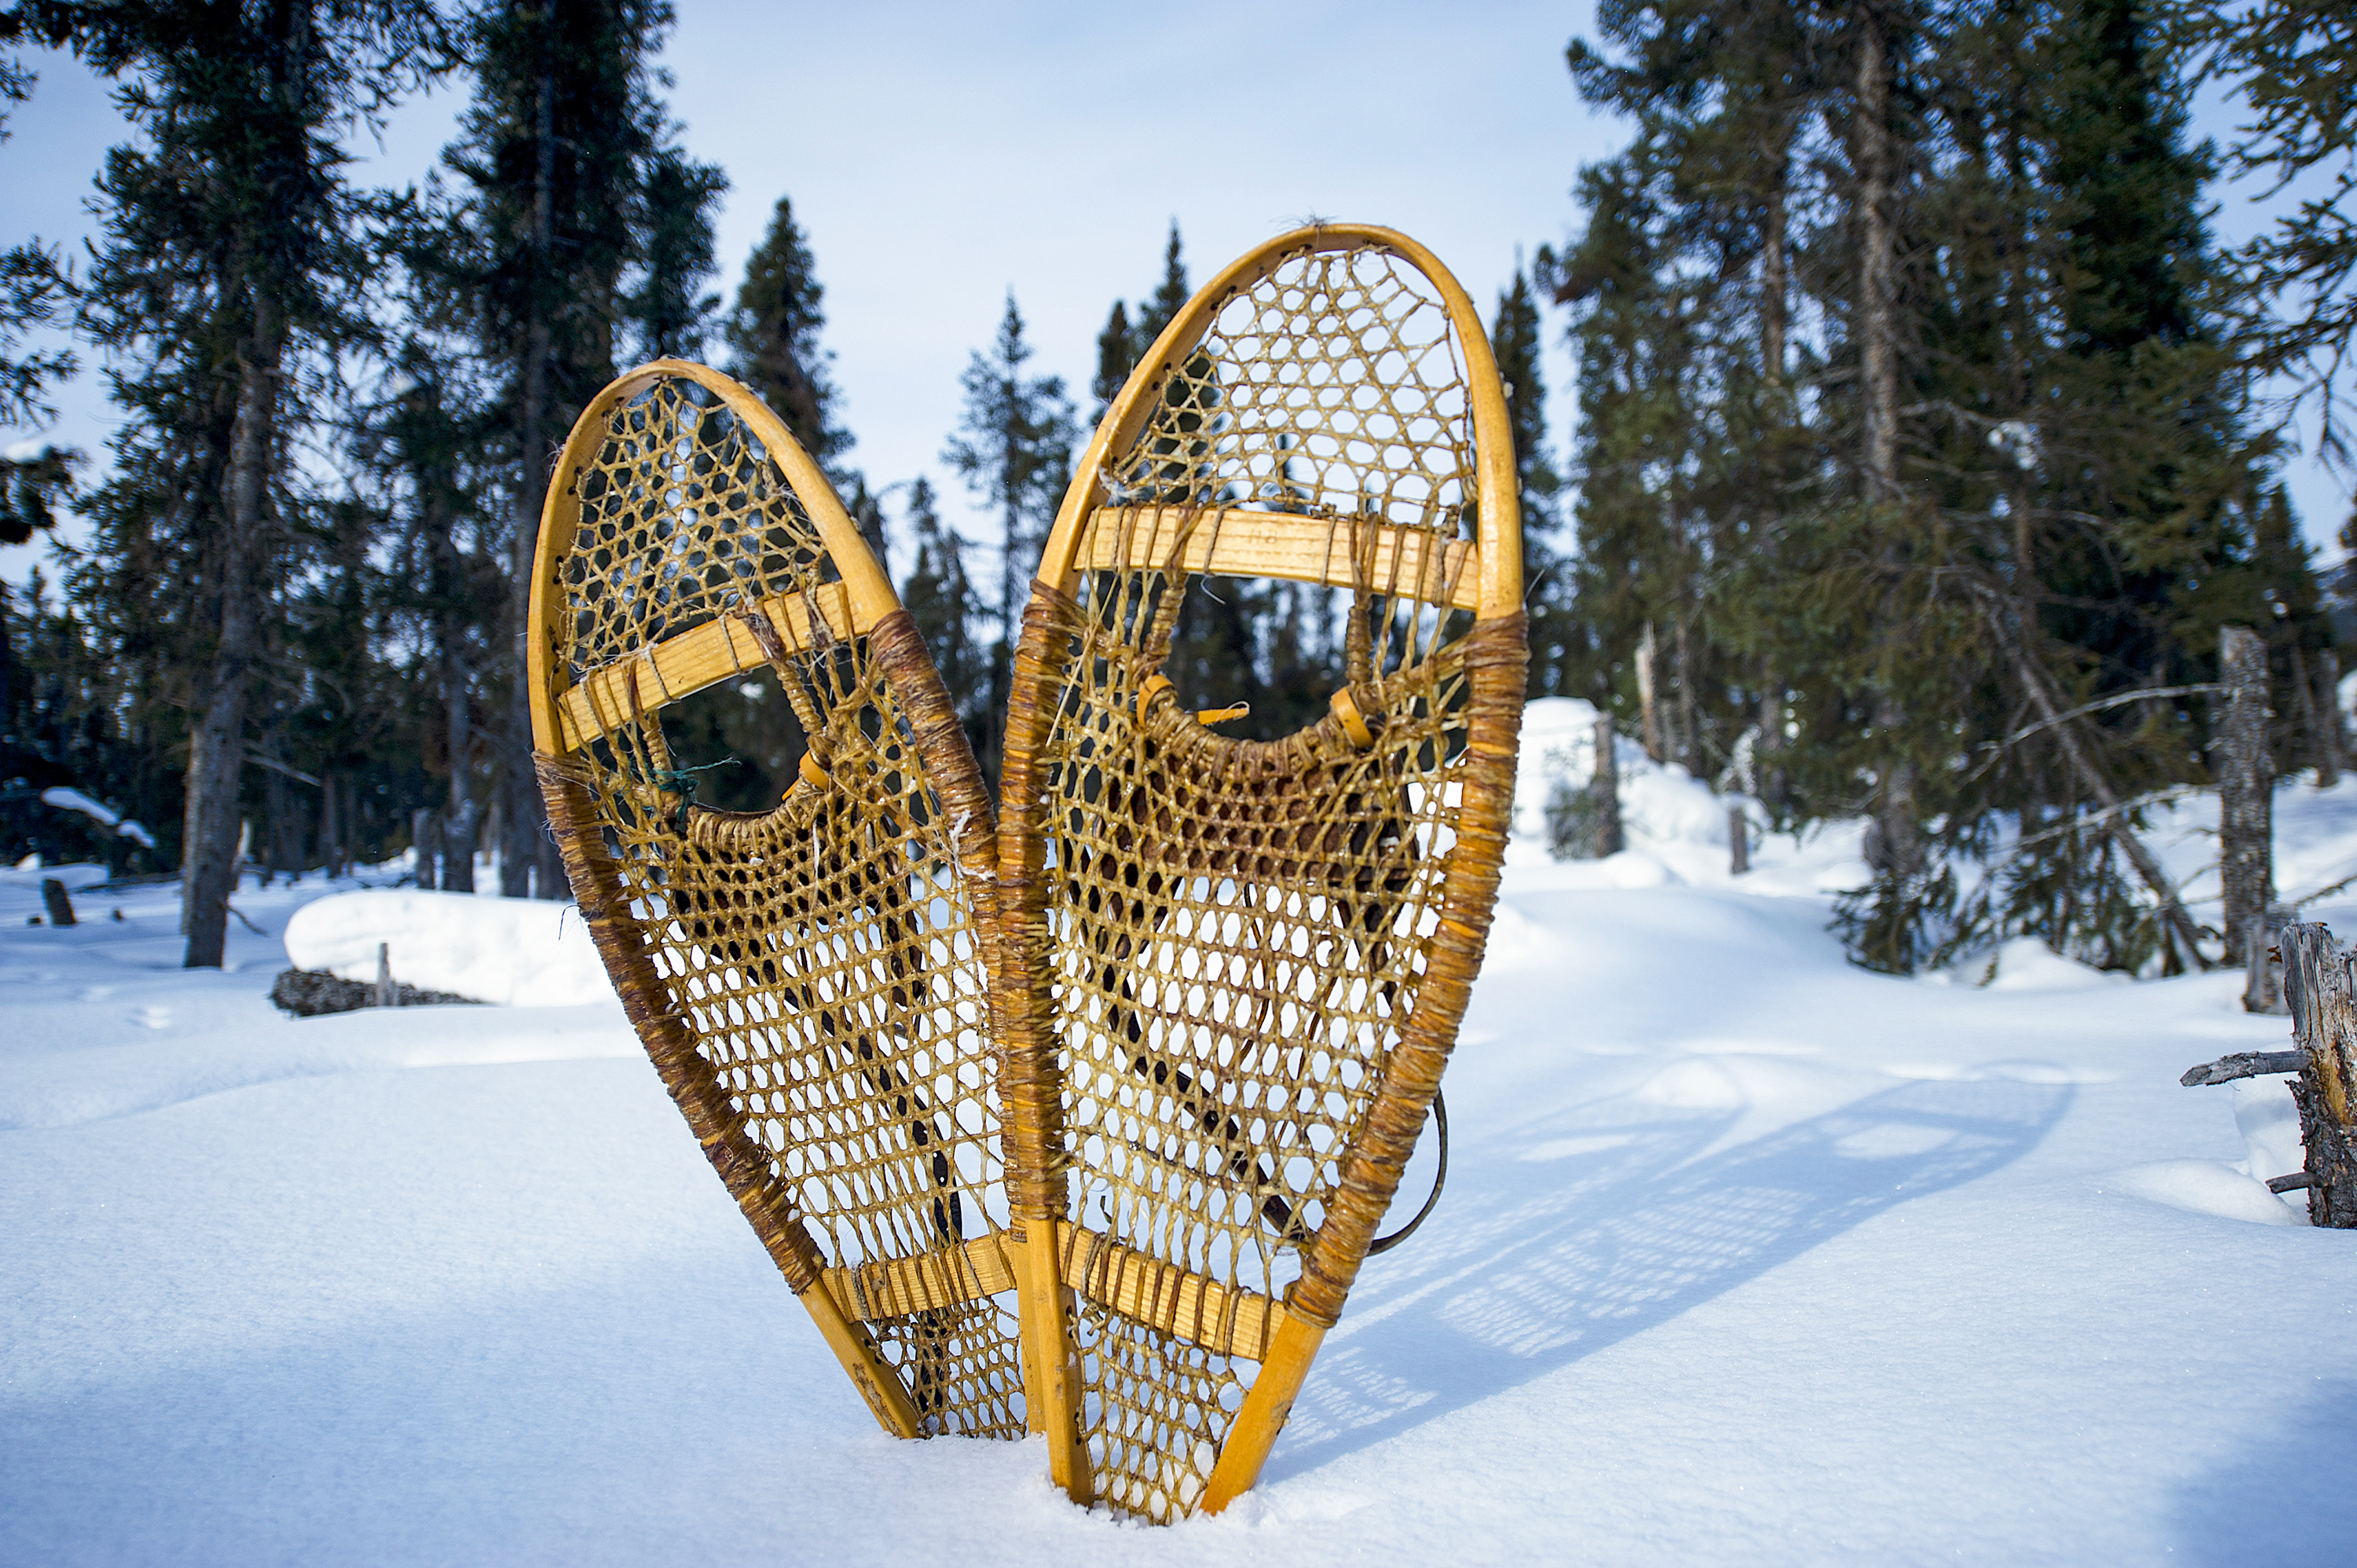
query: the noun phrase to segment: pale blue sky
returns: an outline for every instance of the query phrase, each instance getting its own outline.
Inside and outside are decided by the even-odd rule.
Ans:
[[[929,473],[956,517],[964,495],[939,455],[959,414],[958,372],[995,330],[1006,289],[1014,288],[1039,352],[1033,368],[1065,375],[1085,416],[1094,338],[1115,295],[1135,300],[1157,281],[1168,222],[1180,221],[1193,281],[1307,215],[1390,223],[1423,240],[1455,270],[1486,314],[1523,250],[1562,240],[1577,220],[1568,192],[1579,165],[1611,154],[1626,132],[1580,105],[1561,60],[1566,40],[1590,26],[1591,5],[1506,0],[1457,6],[1384,0],[1219,0],[1178,6],[883,3],[818,7],[686,0],[664,56],[687,147],[732,178],[717,231],[727,294],[780,194],[791,194],[817,258],[855,463],[879,487]],[[49,57],[0,155],[0,244],[31,234],[79,244],[91,171],[124,131],[103,88],[70,59]],[[359,178],[400,183],[428,168],[463,103],[464,83],[403,109]],[[100,454],[113,417],[97,374],[66,389],[57,438]],[[2291,475],[2310,537],[2329,541],[2349,511],[2344,486],[2305,461]],[[1553,444],[1560,454],[1572,413],[1559,317],[1548,329]],[[0,548],[0,575],[21,582],[37,547]],[[2220,231],[2248,231],[2246,204],[2228,201]]]

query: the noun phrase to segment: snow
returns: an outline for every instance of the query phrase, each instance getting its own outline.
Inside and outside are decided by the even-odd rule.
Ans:
[[[40,798],[46,803],[57,808],[79,811],[91,817],[103,826],[107,827],[151,850],[156,847],[154,838],[143,825],[135,821],[124,822],[115,811],[80,790],[66,786],[54,786],[44,789]]]
[[[411,889],[368,889],[340,893],[306,904],[289,919],[283,936],[289,960],[298,968],[330,972],[350,980],[376,980],[381,943],[397,981],[497,1004],[520,1006],[619,1005],[579,914],[572,906]]]
[[[1698,781],[1623,757],[1631,848],[1611,862],[1554,864],[1523,828],[1448,1085],[1454,1139],[1447,1195],[1415,1240],[1369,1263],[1257,1490],[1224,1517],[1156,1530],[1071,1509],[1046,1484],[1041,1444],[897,1443],[879,1434],[687,1134],[608,993],[585,1000],[570,961],[588,945],[550,906],[317,883],[240,891],[224,972],[181,972],[172,887],[91,892],[101,867],[48,870],[80,889],[81,926],[35,928],[39,875],[0,872],[0,1563],[634,1563],[716,1559],[1103,1563],[2319,1563],[2344,1561],[2357,1440],[2357,1235],[2315,1230],[2263,1181],[2298,1165],[2298,1130],[2280,1080],[2182,1090],[2183,1068],[2230,1051],[2281,1047],[2286,1021],[2244,1015],[2231,972],[2130,983],[2008,944],[1996,970],[1902,981],[1852,969],[1824,930],[1829,890],[1858,880],[1855,830],[1761,843],[1747,877],[1727,875],[1724,809]],[[506,974],[514,1004],[283,1018],[264,993],[296,951],[371,979],[381,940],[404,981],[467,993],[455,977]],[[2281,885],[2299,892],[2356,869],[2357,792],[2287,782],[2277,795]],[[2154,838],[2179,875],[2198,867],[2215,802],[2190,798]],[[1581,715],[1536,704],[1531,738],[1568,748]],[[2357,898],[2316,908],[2357,930]]]

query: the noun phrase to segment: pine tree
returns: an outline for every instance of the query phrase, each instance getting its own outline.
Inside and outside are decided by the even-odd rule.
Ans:
[[[998,628],[989,654],[989,724],[977,753],[986,776],[996,783],[1000,760],[1004,714],[1011,683],[1011,665],[1028,581],[1069,478],[1075,428],[1061,377],[1027,375],[1024,369],[1033,353],[1012,290],[990,355],[975,352],[961,380],[965,402],[960,431],[948,444],[944,456],[964,478],[974,498],[998,512],[1001,527],[999,588],[989,612]]]
[[[1139,305],[1132,331],[1133,362],[1142,358],[1167,327],[1178,317],[1191,296],[1183,254],[1179,225],[1174,217],[1166,245],[1164,274],[1152,295]]]
[[[2351,460],[2340,389],[2357,327],[2357,206],[2348,199],[2357,188],[2357,17],[2341,0],[2258,0],[2242,6],[2186,6],[2174,16],[2206,65],[2234,82],[2251,113],[2227,155],[2233,173],[2270,175],[2282,186],[2319,168],[2330,172],[2330,192],[2304,201],[2236,253],[2241,292],[2257,317],[2251,337],[2252,368],[2265,374],[2306,369],[2304,393],[2312,390],[2321,405],[2322,450],[2344,467]]]
[[[1599,675],[1652,628],[1672,695],[1658,717],[1669,754],[1716,768],[1751,734],[1757,788],[1793,821],[1865,810],[1876,881],[1843,905],[1843,930],[1859,961],[1900,971],[2016,930],[2115,968],[2199,961],[2191,924],[2136,836],[2137,798],[2190,776],[2202,716],[2178,688],[2206,679],[2219,618],[2301,598],[2306,564],[2259,547],[2267,451],[2241,427],[2241,393],[2209,326],[2198,155],[2183,147],[2181,102],[2142,8],[2116,0],[2055,7],[1927,7],[1866,0],[1828,10],[1675,0],[1605,14],[1624,66],[1575,45],[1581,91],[1637,118],[1631,151],[1582,177],[1588,232],[1546,275],[1574,313],[1581,368],[1580,618],[1599,631]],[[2287,712],[2308,687],[2306,628],[2281,639]]]
[[[475,98],[443,162],[465,182],[467,247],[453,258],[451,286],[465,298],[477,352],[497,371],[503,436],[509,563],[500,738],[500,882],[505,896],[564,897],[566,881],[544,827],[544,808],[533,771],[522,641],[549,464],[582,408],[613,376],[631,264],[645,258],[645,195],[650,169],[661,160],[665,119],[652,101],[649,60],[673,20],[668,0],[497,0],[471,20],[468,53],[478,74]],[[695,179],[679,186],[692,199]]]
[[[1094,403],[1090,423],[1100,423],[1139,362],[1161,333],[1191,298],[1178,224],[1174,218],[1167,242],[1164,272],[1152,295],[1138,303],[1134,313],[1119,299],[1114,300],[1097,342],[1097,369],[1091,386]]]
[[[1138,353],[1125,302],[1117,298],[1112,305],[1105,326],[1097,338],[1097,368],[1091,385],[1093,403],[1091,424],[1101,423],[1134,371]]]
[[[642,177],[643,236],[640,247],[640,287],[628,297],[627,309],[639,328],[638,353],[642,361],[663,358],[701,360],[719,306],[719,295],[699,292],[715,273],[713,214],[729,182],[717,166],[698,164],[674,145],[659,145],[647,159]]]
[[[794,218],[790,198],[780,198],[765,237],[749,258],[726,332],[733,353],[730,371],[778,413],[789,430],[823,466],[830,464],[853,443],[836,419],[830,355],[821,346],[823,293],[808,241]]]
[[[440,886],[446,890],[472,893],[474,858],[481,819],[475,765],[487,701],[481,675],[494,662],[504,588],[485,501],[481,452],[490,420],[447,345],[414,337],[404,344],[393,368],[393,385],[372,418],[370,454],[381,477],[398,545],[383,596],[393,614],[417,621],[425,633],[425,709],[435,716],[423,724],[421,757],[439,762],[448,782],[439,820],[444,855]],[[432,870],[420,845],[420,885],[432,886]],[[348,735],[338,750],[348,769],[353,746]],[[339,604],[338,619],[350,626],[352,607]]]
[[[1516,458],[1518,496],[1523,521],[1525,578],[1533,589],[1525,598],[1531,621],[1531,694],[1551,694],[1558,689],[1566,660],[1566,642],[1576,635],[1570,610],[1568,574],[1550,546],[1560,521],[1555,503],[1564,485],[1550,458],[1544,379],[1542,366],[1540,310],[1525,271],[1518,263],[1509,286],[1501,291],[1491,331],[1492,349],[1505,389]],[[1543,268],[1554,265],[1551,250],[1540,258]]]
[[[56,321],[73,292],[56,250],[34,239],[0,252],[0,426],[30,424],[55,417],[55,410],[47,394],[50,382],[72,377],[78,367],[71,350],[23,350],[25,332]],[[27,510],[0,503],[0,542],[22,543],[34,527],[48,526],[38,520],[51,488],[25,472],[26,465],[1,458],[0,478],[11,490],[21,488],[31,504]],[[0,145],[8,141],[7,118],[14,106],[28,100],[37,78],[18,59],[0,57]],[[22,36],[25,20],[11,14],[0,16],[0,43],[13,43]]]
[[[990,703],[990,656],[977,633],[990,614],[974,589],[964,564],[964,541],[941,520],[931,484],[920,476],[911,486],[905,519],[914,547],[914,564],[902,584],[901,596],[962,719],[968,739],[979,757],[991,743],[997,716]]]
[[[355,304],[371,265],[353,236],[360,215],[332,133],[372,112],[439,55],[441,21],[422,0],[336,6],[288,2],[259,14],[188,1],[144,7],[36,4],[20,12],[46,42],[71,47],[103,74],[135,77],[121,98],[148,145],[114,150],[100,182],[104,244],[94,263],[82,319],[91,337],[130,363],[116,396],[135,416],[116,441],[117,477],[91,505],[102,541],[138,528],[163,548],[148,553],[156,601],[114,597],[115,614],[136,618],[178,601],[178,646],[169,651],[192,719],[182,835],[187,965],[219,966],[236,872],[251,688],[265,656],[263,606],[283,575],[290,516],[288,447],[311,418],[306,371],[371,336]]]

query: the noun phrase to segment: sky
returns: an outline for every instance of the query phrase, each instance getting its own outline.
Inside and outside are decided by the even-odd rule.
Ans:
[[[1592,32],[1592,5],[1492,0],[1457,7],[1389,0],[1226,0],[1165,7],[987,2],[803,6],[685,0],[662,58],[686,148],[730,176],[716,238],[728,298],[780,195],[791,196],[818,264],[843,419],[858,441],[846,458],[881,489],[925,475],[978,540],[994,536],[941,454],[960,416],[959,372],[992,338],[1011,290],[1038,351],[1030,369],[1064,376],[1084,419],[1096,338],[1114,297],[1136,301],[1158,283],[1168,227],[1179,224],[1192,282],[1200,284],[1244,250],[1311,217],[1388,223],[1421,240],[1449,265],[1487,315],[1520,257],[1577,229],[1570,188],[1580,166],[1617,152],[1628,130],[1580,104],[1562,61],[1567,40]],[[34,100],[17,109],[0,153],[0,245],[35,235],[79,249],[92,170],[125,130],[103,86],[69,57],[42,56]],[[405,184],[430,169],[465,103],[463,81],[401,108],[354,176],[363,183]],[[113,419],[94,366],[62,392],[54,439],[100,456]],[[2327,544],[2350,512],[2347,485],[2304,458],[2287,471],[2311,539]],[[1551,315],[1547,335],[1551,424],[1559,457],[1575,416],[1560,315]],[[2260,211],[2231,198],[2217,217],[2222,238],[2250,232]],[[20,582],[45,547],[0,547],[0,576]],[[2222,134],[2226,113],[2211,103],[2201,129]]]

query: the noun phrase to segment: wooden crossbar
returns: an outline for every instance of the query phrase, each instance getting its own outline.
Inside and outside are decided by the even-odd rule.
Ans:
[[[1252,1291],[1230,1287],[1067,1222],[1057,1224],[1058,1270],[1069,1288],[1130,1318],[1224,1354],[1262,1360],[1286,1316],[1284,1305]],[[821,1283],[846,1317],[870,1321],[941,1308],[1017,1288],[1017,1242],[1000,1232],[966,1241],[962,1248],[824,1271]]]
[[[1361,538],[1372,532],[1372,558],[1363,578],[1369,589],[1469,611],[1480,608],[1480,581],[1471,566],[1476,547],[1472,541],[1443,538],[1429,530],[1314,515],[1233,509],[1189,509],[1172,507],[1105,507],[1092,515],[1078,565],[1090,569],[1157,569],[1169,564],[1183,530],[1192,522],[1179,566],[1189,573],[1273,578],[1344,587],[1358,585],[1352,562],[1354,525]]]
[[[567,754],[615,730],[639,712],[650,713],[739,672],[766,663],[770,658],[749,616],[739,614],[716,619],[673,637],[634,657],[603,666],[556,696],[559,741]],[[758,606],[785,651],[803,651],[813,645],[808,608],[802,596],[767,599]],[[810,595],[834,639],[846,640],[867,628],[856,623],[849,596],[841,582],[820,585]]]

